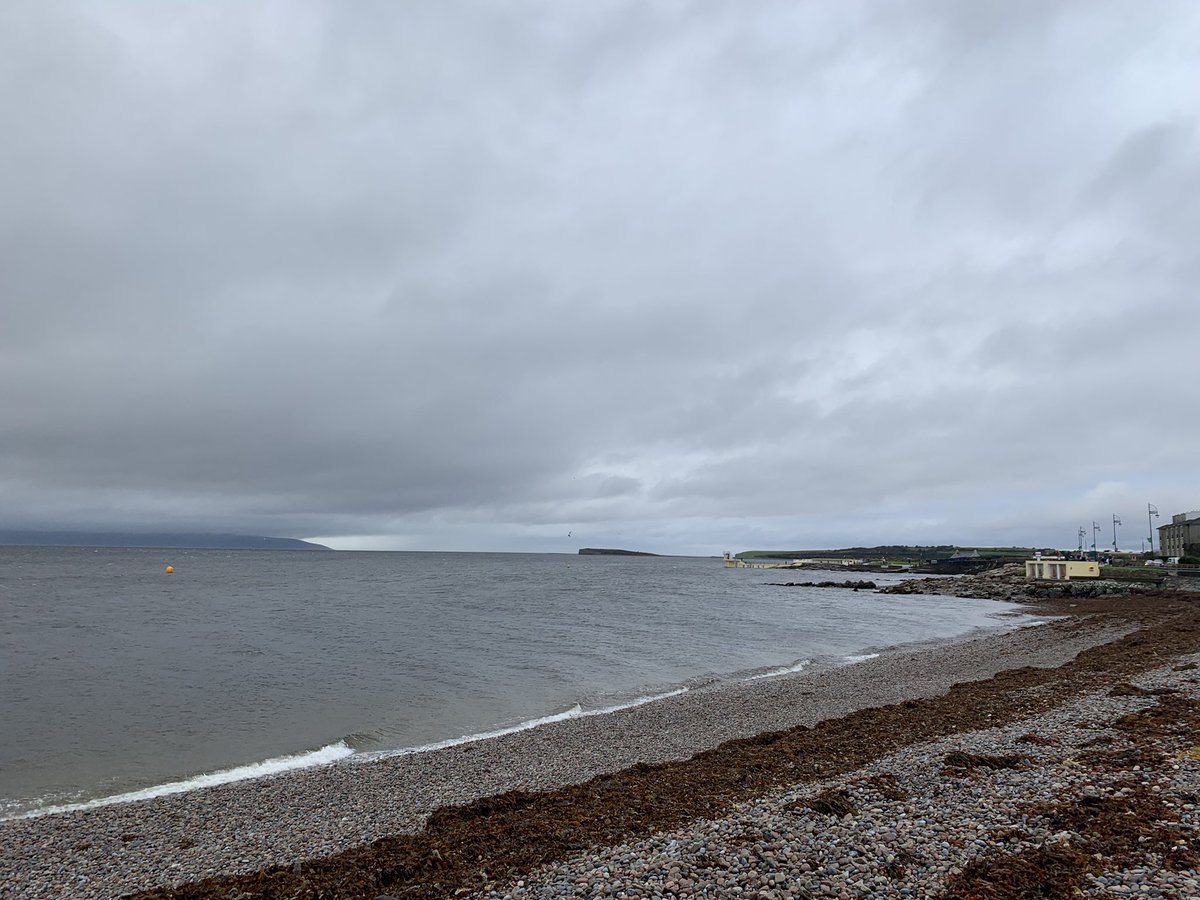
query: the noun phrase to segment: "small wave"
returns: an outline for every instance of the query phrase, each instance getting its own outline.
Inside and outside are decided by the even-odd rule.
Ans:
[[[1033,615],[1020,610],[992,614],[988,617],[1004,621],[1004,627],[1008,630],[1016,630],[1044,625],[1067,618],[1066,616],[1049,616]]]
[[[801,659],[789,666],[781,667],[773,669],[750,676],[749,680],[757,680],[778,677],[799,672],[811,664],[812,659]]]
[[[843,662],[847,664],[855,664],[876,658],[881,654],[875,652],[858,655],[847,655],[843,657]]]
[[[433,751],[486,739],[515,733],[559,721],[605,715],[651,703],[688,692],[689,688],[683,687],[663,693],[640,697],[624,703],[584,710],[578,703],[564,711],[524,721],[516,725],[398,750],[367,752],[356,751],[346,742],[354,736],[313,751],[274,758],[251,764],[213,772],[130,792],[74,803],[45,806],[11,815],[0,812],[0,821],[32,818],[160,797],[301,769],[326,765],[343,760],[363,762],[385,758]]]
[[[722,678],[716,675],[710,674],[696,676],[688,679],[685,683],[688,688],[692,690],[698,690],[722,683]]]
[[[23,819],[150,799],[251,779],[293,770],[326,765],[356,754],[343,740],[312,751],[269,759],[259,762],[216,771],[143,789],[81,802],[43,807],[4,818]]]
[[[424,753],[516,733],[559,721],[605,715],[641,706],[685,693],[690,688],[683,687],[667,692],[637,698],[628,702],[595,709],[583,709],[578,703],[564,711],[524,721],[515,725],[417,746],[359,755],[358,760],[363,761]]]

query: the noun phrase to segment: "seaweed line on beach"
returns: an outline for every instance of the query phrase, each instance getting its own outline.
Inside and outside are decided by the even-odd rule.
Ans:
[[[799,727],[726,743],[684,761],[637,766],[543,793],[515,791],[434,812],[420,833],[393,836],[325,858],[142,892],[140,898],[257,897],[323,898],[392,896],[410,898],[433,898],[489,889],[590,847],[606,846],[698,819],[719,816],[733,805],[785,785],[830,779],[907,746],[954,734],[1012,723],[1055,707],[1066,696],[1123,684],[1129,675],[1164,665],[1173,658],[1200,650],[1196,607],[1190,595],[1172,594],[1095,602],[1071,612],[1132,617],[1143,626],[1137,632],[1082,653],[1074,660],[1051,670],[1027,667],[1004,671],[989,679],[957,684],[944,696],[861,710],[808,728]],[[1041,866],[1068,866],[1066,854],[1044,858]]]

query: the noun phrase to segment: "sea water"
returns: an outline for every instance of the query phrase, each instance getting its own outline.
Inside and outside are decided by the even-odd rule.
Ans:
[[[797,579],[798,572],[724,568],[720,559],[514,554],[204,551],[0,547],[0,818],[112,798],[136,799],[364,754],[410,752],[575,716],[593,715],[730,680],[785,676],[808,667],[852,664],[885,647],[1028,623],[1018,608],[998,602],[768,584]]]

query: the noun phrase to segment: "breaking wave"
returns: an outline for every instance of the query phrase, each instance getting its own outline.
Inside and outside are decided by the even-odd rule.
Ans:
[[[312,751],[277,757],[255,763],[215,771],[142,789],[76,803],[44,806],[6,818],[22,819],[150,799],[266,776],[288,771],[325,765],[350,757],[356,752],[340,741]]]

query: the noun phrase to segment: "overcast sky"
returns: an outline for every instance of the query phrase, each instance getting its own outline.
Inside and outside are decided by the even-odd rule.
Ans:
[[[0,527],[227,531],[316,538],[339,548],[573,551],[583,545],[708,554],[754,547],[829,547],[887,542],[1075,546],[1077,528],[1122,517],[1121,546],[1139,549],[1151,501],[1168,515],[1200,506],[1200,4],[1187,0],[799,2],[364,2],[25,2],[0,5]]]

